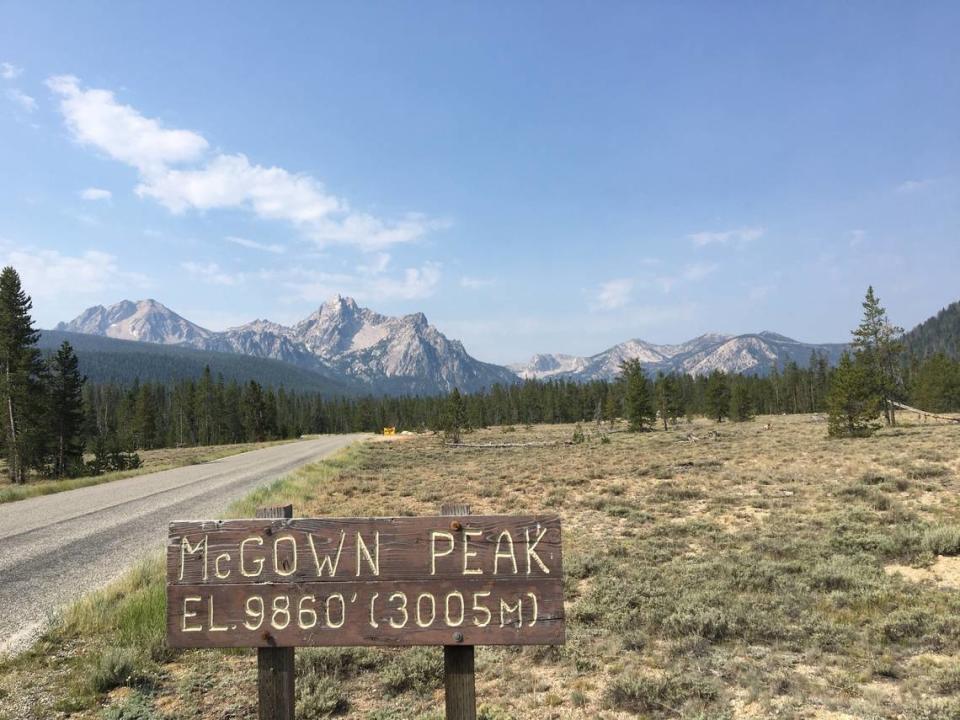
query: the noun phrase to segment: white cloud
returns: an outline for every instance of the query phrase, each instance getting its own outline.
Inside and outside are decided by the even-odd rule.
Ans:
[[[215,262],[205,263],[199,263],[191,261],[181,262],[181,267],[189,274],[200,278],[210,284],[228,286],[234,286],[242,284],[245,280],[244,273],[229,273],[225,271]]]
[[[6,93],[7,97],[13,102],[19,106],[21,110],[29,113],[35,111],[37,108],[37,103],[35,99],[16,88],[9,88]]]
[[[634,285],[634,280],[623,278],[611,280],[601,284],[595,295],[593,306],[595,309],[606,310],[614,310],[623,307],[629,303]]]
[[[391,261],[391,255],[387,253],[376,253],[370,262],[356,266],[359,273],[370,275],[378,275],[387,271]]]
[[[441,268],[438,263],[428,262],[419,267],[406,268],[399,275],[335,273],[302,270],[294,272],[283,283],[296,299],[311,302],[322,302],[336,294],[348,295],[363,301],[424,299],[434,294],[441,278]]]
[[[189,208],[204,210],[208,209],[246,207],[262,218],[283,219],[298,224],[317,222],[344,207],[340,200],[324,193],[318,182],[306,175],[294,175],[281,168],[252,165],[244,155],[233,155],[216,155],[204,168],[183,170],[167,169],[149,175],[136,189],[138,195],[152,197],[174,213],[180,213]]]
[[[51,250],[17,246],[7,241],[0,241],[0,261],[4,265],[11,265],[19,272],[24,290],[36,300],[48,301],[67,297],[94,296],[116,286],[131,286],[143,287],[149,284],[144,274],[123,271],[114,255],[90,249],[77,255],[66,255],[57,250]]]
[[[475,290],[493,286],[496,282],[496,280],[489,278],[482,278],[466,276],[462,276],[459,282],[460,286],[466,289]]]
[[[855,247],[862,244],[866,239],[867,232],[862,229],[853,229],[855,230],[850,230],[848,234],[850,247]]]
[[[112,197],[112,192],[109,190],[94,187],[90,187],[83,190],[79,193],[81,198],[85,200],[92,201],[110,200]]]
[[[228,242],[250,249],[277,254],[281,254],[285,252],[283,245],[262,243],[244,238],[231,236],[225,238]]]
[[[895,189],[896,193],[907,194],[916,193],[926,189],[935,184],[935,179],[923,179],[915,180],[911,179],[900,183]]]
[[[156,120],[148,118],[132,107],[120,104],[112,92],[101,89],[84,89],[73,75],[48,78],[47,84],[60,98],[60,110],[73,137],[82,144],[95,147],[115,159],[137,168],[141,174],[136,194],[153,199],[175,214],[190,210],[243,209],[262,219],[287,221],[297,227],[304,235],[320,245],[343,244],[370,251],[396,244],[416,241],[427,233],[450,226],[448,221],[430,219],[420,213],[409,213],[397,220],[384,220],[366,213],[353,211],[346,201],[327,192],[320,181],[307,174],[291,172],[283,168],[252,163],[243,153],[208,153],[208,143],[200,134],[188,130],[166,129]]]
[[[712,244],[725,245],[730,244],[740,246],[761,238],[765,233],[765,228],[757,226],[721,231],[703,231],[690,234],[686,237],[696,246],[701,247]]]
[[[16,78],[23,73],[23,69],[8,62],[2,62],[0,65],[0,76],[7,80],[11,80]]]
[[[718,266],[714,264],[700,263],[687,264],[678,274],[666,276],[660,276],[655,279],[655,283],[659,286],[664,293],[669,293],[679,282],[697,282],[705,278],[717,270]]]
[[[81,144],[94,146],[115,159],[135,167],[144,173],[162,172],[168,164],[176,164],[198,159],[207,149],[208,143],[202,136],[189,130],[165,129],[157,120],[146,118],[132,107],[118,103],[112,92],[100,89],[81,89],[79,80],[72,76],[55,76],[47,80],[46,85],[60,97],[60,110],[73,137]]]
[[[718,265],[712,264],[696,263],[685,266],[680,276],[685,280],[692,282],[698,281],[706,277],[716,271]]]

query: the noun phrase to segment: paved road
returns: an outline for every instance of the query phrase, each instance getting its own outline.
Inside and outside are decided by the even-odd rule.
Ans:
[[[257,486],[352,443],[364,435],[340,435],[290,443],[244,453],[203,464],[154,473],[65,492],[0,505],[0,652],[15,652],[26,647],[59,608],[83,594],[116,578],[132,563],[164,545],[170,519],[199,519],[219,516],[233,500],[238,499]]]

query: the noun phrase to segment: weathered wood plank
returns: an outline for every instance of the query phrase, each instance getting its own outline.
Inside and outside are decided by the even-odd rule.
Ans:
[[[295,649],[286,647],[269,647],[258,649],[258,720],[294,720],[295,712]],[[284,506],[258,509],[256,513],[258,518],[283,518],[288,519],[293,517],[293,505]]]
[[[286,647],[299,646],[497,644],[562,644],[564,640],[563,588],[561,579],[493,578],[468,577],[457,581],[445,579],[427,581],[318,583],[243,585],[168,585],[167,641],[174,647]]]
[[[453,506],[451,516],[386,518],[285,518],[171,523],[167,557],[167,622],[169,643],[176,647],[283,647],[323,645],[561,644],[564,638],[561,525],[556,515],[510,516],[471,516],[467,506]]]
[[[554,515],[528,516],[401,517],[397,518],[328,518],[316,519],[171,522],[167,550],[167,579],[171,584],[256,584],[267,582],[341,581],[348,579],[398,581],[422,578],[451,579],[475,574],[480,575],[543,577],[558,576],[562,567],[560,519]]]
[[[463,634],[454,634],[455,644],[444,645],[445,720],[476,720],[475,659],[475,651],[472,645],[463,645]],[[452,515],[466,516],[471,514],[471,508],[468,504],[445,503],[441,508],[441,515],[447,516]]]

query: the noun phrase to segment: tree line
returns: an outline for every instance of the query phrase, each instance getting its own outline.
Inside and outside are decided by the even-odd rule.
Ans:
[[[805,368],[792,362],[763,376],[730,374],[718,370],[708,375],[662,374],[650,376],[636,360],[625,362],[620,376],[610,381],[530,380],[462,396],[457,389],[444,396],[327,397],[317,393],[297,392],[215,376],[207,366],[198,378],[171,382],[91,383],[80,375],[76,355],[67,341],[46,358],[36,348],[37,335],[30,317],[31,304],[13,267],[0,271],[0,403],[3,453],[12,483],[24,483],[30,473],[55,478],[137,466],[139,449],[226,444],[298,437],[303,434],[377,432],[390,425],[405,430],[456,430],[520,424],[627,421],[631,429],[644,430],[699,415],[719,421],[746,421],[758,414],[829,413],[831,435],[869,434],[880,414],[895,423],[893,400],[910,399],[916,406],[933,411],[960,410],[960,363],[939,353],[914,364],[902,363],[898,329],[890,324],[871,288],[866,296],[864,321],[854,334],[853,352],[844,356],[837,368],[831,368],[823,355],[812,353]]]

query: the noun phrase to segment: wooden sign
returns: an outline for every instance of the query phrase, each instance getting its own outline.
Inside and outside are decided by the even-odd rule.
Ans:
[[[435,517],[276,519],[171,522],[167,550],[167,638],[172,647],[291,647],[295,646],[563,644],[564,622],[560,519],[556,516],[481,516]]]

